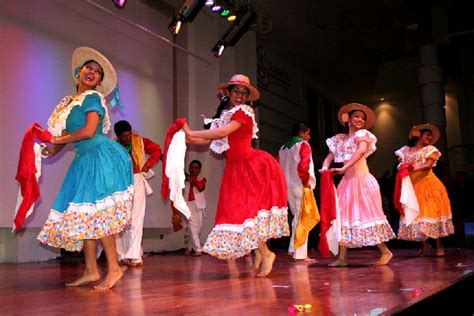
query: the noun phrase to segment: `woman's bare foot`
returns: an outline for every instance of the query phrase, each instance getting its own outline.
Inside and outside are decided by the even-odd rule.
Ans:
[[[123,275],[123,273],[121,269],[116,269],[118,270],[113,270],[111,271],[109,270],[104,280],[98,285],[94,287],[94,289],[99,290],[106,290],[110,289],[120,280]]]
[[[276,256],[273,252],[270,252],[270,254],[266,256],[262,256],[262,264],[260,272],[257,275],[257,277],[265,277],[269,275],[272,269]]]
[[[346,260],[337,259],[337,260],[333,262],[328,265],[330,267],[344,267],[348,266],[348,264]]]
[[[257,270],[260,268],[262,261],[262,257],[260,252],[257,248],[254,252],[255,257],[254,260],[253,267],[256,271]]]
[[[94,273],[87,273],[85,272],[82,276],[75,280],[75,281],[64,284],[68,287],[75,287],[87,284],[99,280],[101,277],[99,273],[98,272]]]
[[[301,259],[295,259],[293,260],[297,263],[312,264],[317,262],[316,259],[311,258],[307,257],[309,258]]]
[[[423,256],[428,255],[431,249],[432,249],[431,244],[424,240],[422,248],[417,254],[419,256]]]
[[[388,264],[391,259],[392,259],[393,255],[389,250],[388,252],[382,253],[381,257],[379,259],[376,263],[376,265],[380,266],[384,266]]]

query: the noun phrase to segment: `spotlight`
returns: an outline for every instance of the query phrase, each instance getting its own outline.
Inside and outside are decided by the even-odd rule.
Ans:
[[[183,23],[186,22],[192,22],[198,13],[205,4],[206,0],[186,0],[181,7],[176,15],[171,22],[168,27],[172,34],[176,36],[179,32]]]
[[[182,21],[176,18],[174,18],[171,22],[168,27],[171,33],[176,36],[179,32],[182,24]]]
[[[236,20],[237,16],[234,14],[232,14],[228,16],[227,19],[229,22],[234,22],[232,21]]]
[[[219,5],[216,4],[212,6],[211,9],[213,12],[218,12],[223,8],[221,7],[223,6]]]
[[[244,9],[240,10],[236,18],[212,49],[211,51],[213,52],[215,57],[220,57],[226,47],[231,47],[235,45],[242,36],[250,27],[256,17],[255,12],[249,7],[244,7]]]
[[[226,9],[222,10],[220,14],[222,17],[226,17],[230,14],[230,10]]]
[[[209,7],[213,6],[214,4],[214,0],[206,0],[205,5]]]
[[[211,51],[213,52],[215,57],[217,58],[221,56],[226,46],[225,42],[221,40],[220,39],[212,49]]]
[[[126,4],[126,0],[112,0],[112,1],[117,8],[122,9],[125,5]]]

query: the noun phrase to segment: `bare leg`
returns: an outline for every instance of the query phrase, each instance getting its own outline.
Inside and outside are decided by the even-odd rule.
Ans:
[[[430,251],[431,250],[431,246],[427,239],[426,240],[422,242],[422,249],[418,252],[418,256],[423,256],[427,255]]]
[[[274,253],[270,251],[270,250],[267,245],[266,242],[262,241],[259,244],[258,250],[260,253],[262,258],[262,262],[260,272],[256,275],[259,277],[265,277],[269,275],[271,271],[276,257]]]
[[[261,256],[260,250],[256,249],[254,252],[255,257],[254,260],[253,268],[256,270],[258,270],[260,268],[262,261],[262,254]]]
[[[387,265],[392,258],[393,256],[392,252],[391,252],[385,244],[385,243],[382,242],[381,244],[377,245],[377,246],[381,252],[381,256],[377,262],[376,265],[378,265],[382,266]]]
[[[437,238],[436,241],[436,248],[437,246],[436,255],[439,256],[444,256],[445,252],[444,253],[444,248],[442,243],[441,238]]]
[[[101,276],[98,270],[97,262],[96,257],[96,240],[84,240],[83,252],[85,260],[85,270],[82,276],[72,282],[66,284],[66,286],[71,287],[75,287],[99,280]]]
[[[107,265],[108,269],[107,274],[104,280],[98,285],[93,288],[100,290],[106,290],[111,288],[119,281],[123,274],[118,262],[117,257],[115,238],[114,234],[101,239],[106,256],[107,260]]]
[[[339,247],[339,251],[338,258],[333,263],[329,264],[329,267],[344,267],[348,265],[347,260],[347,247],[341,246]]]

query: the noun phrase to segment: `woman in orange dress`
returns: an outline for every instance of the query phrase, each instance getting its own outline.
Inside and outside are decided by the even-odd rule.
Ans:
[[[413,169],[409,173],[419,207],[419,214],[408,226],[403,215],[400,220],[400,227],[398,233],[398,239],[423,242],[423,247],[420,254],[423,255],[427,253],[431,247],[428,242],[428,238],[436,239],[437,249],[437,255],[440,256],[444,255],[444,249],[440,238],[454,234],[454,230],[450,202],[446,189],[442,183],[433,172],[432,169],[441,155],[440,151],[432,145],[439,141],[440,133],[436,126],[429,124],[422,124],[413,127],[409,134],[409,144],[397,150],[395,153],[399,158],[401,164],[413,165]]]

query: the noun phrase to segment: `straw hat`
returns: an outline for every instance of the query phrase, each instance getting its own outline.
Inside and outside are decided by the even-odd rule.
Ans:
[[[431,145],[435,144],[439,141],[440,135],[440,130],[434,125],[427,123],[425,124],[415,125],[410,131],[409,135],[409,139],[413,138],[414,137],[421,137],[421,130],[430,130],[432,134],[432,138],[430,143]]]
[[[109,95],[113,91],[116,86],[117,82],[117,75],[115,70],[113,66],[110,62],[106,57],[96,50],[89,47],[78,47],[74,52],[72,56],[71,64],[73,77],[76,84],[77,84],[78,80],[76,77],[76,69],[82,67],[85,62],[93,60],[99,64],[102,68],[104,73],[103,79],[98,86],[97,84],[96,90],[100,92],[105,96]]]
[[[370,129],[375,123],[376,116],[374,111],[369,107],[365,105],[358,103],[350,103],[345,105],[344,105],[340,108],[338,112],[338,116],[339,122],[343,125],[345,125],[349,120],[349,113],[356,110],[361,111],[365,114],[366,118],[365,124],[364,124],[363,128],[366,129]]]
[[[250,101],[254,101],[259,99],[260,97],[260,93],[257,88],[253,87],[250,83],[250,81],[248,77],[244,75],[240,74],[235,74],[237,75],[233,75],[229,82],[223,83],[222,83],[218,86],[218,90],[227,90],[227,88],[231,85],[242,85],[248,88],[250,93],[248,97]]]

